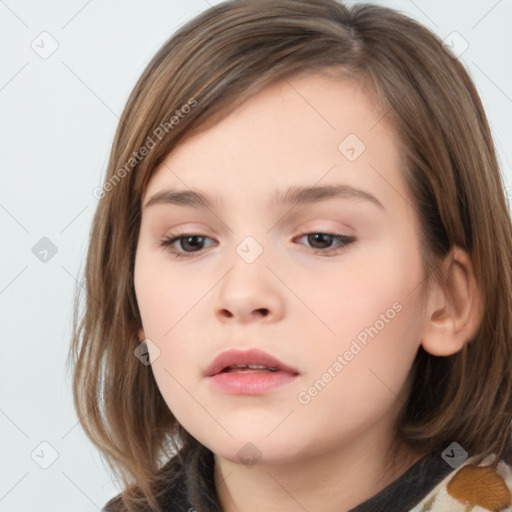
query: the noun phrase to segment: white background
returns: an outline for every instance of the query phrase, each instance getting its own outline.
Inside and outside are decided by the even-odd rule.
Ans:
[[[1,241],[0,306],[2,313],[2,337],[0,421],[0,511],[97,511],[117,492],[99,456],[78,425],[71,398],[70,378],[64,366],[70,340],[73,291],[82,277],[88,232],[97,201],[91,191],[102,183],[117,122],[130,91],[149,60],[176,28],[216,2],[203,0],[57,1],[0,0],[0,142],[1,160],[0,215]],[[373,2],[399,9],[429,27],[443,39],[456,30],[470,46],[460,57],[475,81],[488,115],[507,186],[512,184],[512,0],[478,0],[427,1],[398,0]],[[44,264],[31,251],[42,237],[50,238],[58,252]],[[30,46],[39,44],[44,30],[59,44],[57,50],[46,59],[41,58]],[[51,462],[52,449],[39,443],[49,442],[59,457],[45,470],[30,457],[34,450],[40,463]],[[47,38],[45,48],[50,48],[51,40]]]

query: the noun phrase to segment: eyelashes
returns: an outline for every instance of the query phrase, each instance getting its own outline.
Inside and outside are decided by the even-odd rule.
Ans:
[[[320,232],[304,232],[294,239],[299,240],[306,237],[308,243],[313,244],[310,246],[312,254],[317,254],[328,257],[338,255],[357,239],[353,236],[349,236],[331,232]],[[197,233],[185,233],[181,234],[171,233],[160,240],[160,246],[165,249],[176,258],[193,258],[202,253],[204,248],[203,245],[206,240],[213,240],[205,235]],[[331,244],[336,241],[338,245],[326,247],[317,247],[326,244]],[[186,248],[193,250],[189,252]]]

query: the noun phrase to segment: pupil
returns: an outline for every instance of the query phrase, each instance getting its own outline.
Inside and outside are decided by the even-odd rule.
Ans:
[[[319,248],[325,248],[325,247],[321,245],[320,247],[314,245],[318,242],[323,243],[327,243],[327,247],[328,246],[332,243],[333,235],[328,234],[324,233],[316,233],[308,235],[309,240],[308,240],[312,247]]]

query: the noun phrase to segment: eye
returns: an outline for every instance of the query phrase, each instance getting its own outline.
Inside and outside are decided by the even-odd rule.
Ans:
[[[204,246],[205,240],[211,240],[210,238],[201,234],[185,234],[179,235],[171,233],[160,241],[160,246],[168,248],[168,251],[178,257],[190,257],[187,255],[199,252]]]
[[[315,254],[320,254],[326,256],[336,255],[356,240],[354,236],[348,236],[335,233],[325,232],[307,232],[301,234],[298,240],[305,238]],[[168,249],[168,251],[176,257],[193,257],[194,253],[198,253],[205,248],[205,242],[213,239],[201,234],[182,234],[180,235],[171,233],[165,237],[160,242],[160,246]],[[337,245],[333,245],[336,241]]]
[[[352,236],[348,236],[340,234],[327,232],[312,232],[308,233],[302,233],[298,240],[306,237],[308,243],[316,254],[330,255],[337,254],[343,250],[357,239]],[[333,246],[333,242],[337,242],[337,245]]]

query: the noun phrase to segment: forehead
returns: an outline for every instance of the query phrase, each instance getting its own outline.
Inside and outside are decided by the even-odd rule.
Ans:
[[[166,187],[174,186],[207,188],[217,195],[240,197],[242,193],[270,195],[277,189],[283,189],[293,185],[310,186],[316,184],[342,183],[353,186],[382,187],[384,178],[389,184],[384,194],[389,197],[401,190],[405,193],[400,174],[401,160],[394,131],[372,93],[359,82],[339,78],[324,73],[295,76],[270,85],[249,99],[217,124],[182,141],[167,157],[151,178],[146,191],[145,198]]]

